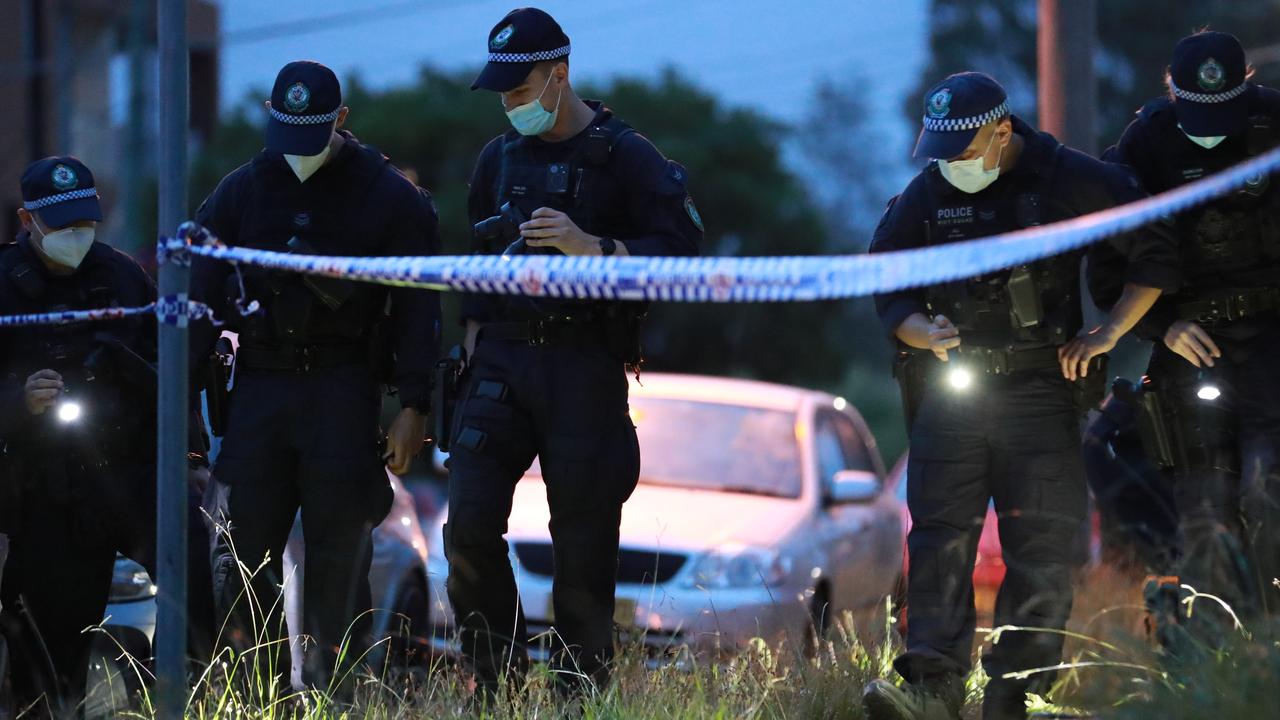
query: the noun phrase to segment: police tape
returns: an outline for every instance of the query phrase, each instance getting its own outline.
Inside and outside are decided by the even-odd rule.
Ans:
[[[945,283],[1065,253],[1173,216],[1245,186],[1258,187],[1280,166],[1279,148],[1202,179],[1139,201],[1056,223],[968,241],[871,255],[763,257],[627,257],[511,256],[352,257],[300,255],[220,245],[205,228],[185,222],[175,238],[162,238],[157,249],[159,261],[188,263],[192,254],[235,264],[389,285],[477,293],[575,299],[643,300],[690,302],[797,302],[856,297]],[[208,307],[189,300],[187,306],[166,297],[165,302],[134,308],[115,308],[0,317],[0,327],[110,320],[156,311],[162,322],[184,324],[188,319],[207,318],[216,323]],[[249,303],[240,313],[256,312],[256,303]]]
[[[1171,216],[1245,186],[1257,186],[1280,166],[1280,148],[1213,175],[1156,196],[1073,219],[969,241],[871,255],[765,257],[645,257],[495,256],[353,257],[298,255],[208,243],[190,245],[190,253],[231,263],[389,285],[477,293],[575,299],[639,300],[694,302],[798,302],[855,297],[939,284],[987,273],[1075,250]],[[178,240],[162,247],[162,253],[175,252],[184,241]]]
[[[215,325],[220,325],[207,305],[178,296],[166,296],[144,306],[120,307],[0,316],[0,328],[45,325],[59,325],[75,323],[109,321],[153,314],[160,323],[184,326],[192,319],[208,319]]]

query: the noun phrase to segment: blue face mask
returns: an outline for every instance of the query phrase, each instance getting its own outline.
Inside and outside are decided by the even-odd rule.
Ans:
[[[528,103],[516,107],[506,112],[507,116],[513,127],[520,134],[526,136],[537,136],[549,131],[555,124],[557,118],[562,92],[558,93],[555,110],[549,112],[541,105],[541,99],[549,85],[552,76],[548,76],[547,83],[539,97]]]

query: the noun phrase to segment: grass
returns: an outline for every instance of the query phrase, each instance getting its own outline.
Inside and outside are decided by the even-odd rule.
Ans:
[[[288,669],[263,666],[256,660],[269,654],[223,652],[195,681],[187,716],[201,720],[244,718],[271,720],[466,718],[493,720],[580,718],[587,720],[651,720],[821,718],[856,720],[863,717],[860,696],[863,685],[875,677],[895,677],[890,664],[902,647],[886,612],[877,627],[858,627],[852,614],[839,617],[824,640],[807,648],[801,643],[756,641],[736,655],[715,663],[696,659],[650,670],[641,643],[621,648],[613,673],[614,681],[603,693],[566,703],[546,666],[537,666],[519,686],[503,694],[511,700],[491,708],[477,704],[467,675],[457,664],[438,658],[428,668],[360,674],[350,703],[338,703],[333,692],[284,690],[276,678]],[[1198,642],[1185,658],[1164,658],[1145,638],[1140,577],[1104,565],[1079,578],[1075,611],[1066,631],[1067,645],[1062,665],[1031,671],[1056,670],[1059,678],[1046,698],[1029,698],[1029,709],[1047,717],[1080,715],[1120,720],[1203,718],[1270,718],[1280,716],[1280,634],[1274,626],[1246,624],[1225,634],[1214,647]],[[978,720],[985,677],[979,664],[968,678],[964,718]],[[155,717],[145,686],[121,716],[149,720]],[[1009,632],[1043,632],[1033,628],[990,628],[980,631],[981,644],[996,642]],[[129,663],[141,682],[147,675],[140,663]],[[1212,609],[1211,600],[1199,595],[1195,607]]]

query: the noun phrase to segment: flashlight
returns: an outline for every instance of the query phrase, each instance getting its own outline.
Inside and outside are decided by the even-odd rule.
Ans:
[[[1221,395],[1221,390],[1212,374],[1208,368],[1203,368],[1200,373],[1198,379],[1199,383],[1196,394],[1199,399],[1209,402],[1217,400]]]
[[[967,368],[961,367],[956,367],[949,370],[947,377],[948,383],[954,390],[961,391],[965,390],[972,384],[973,378],[971,373]]]
[[[69,424],[78,420],[82,414],[82,407],[78,402],[70,400],[60,402],[57,408],[57,418],[63,423]]]

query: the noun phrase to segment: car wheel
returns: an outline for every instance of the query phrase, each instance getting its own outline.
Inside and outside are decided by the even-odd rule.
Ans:
[[[829,589],[823,584],[815,587],[810,603],[810,617],[806,628],[805,647],[805,657],[815,657],[820,641],[825,639],[830,628],[832,610]]]
[[[429,663],[430,653],[429,595],[425,579],[419,573],[414,573],[403,582],[398,592],[394,606],[395,616],[392,621],[390,644],[390,666],[405,669],[425,667]]]

